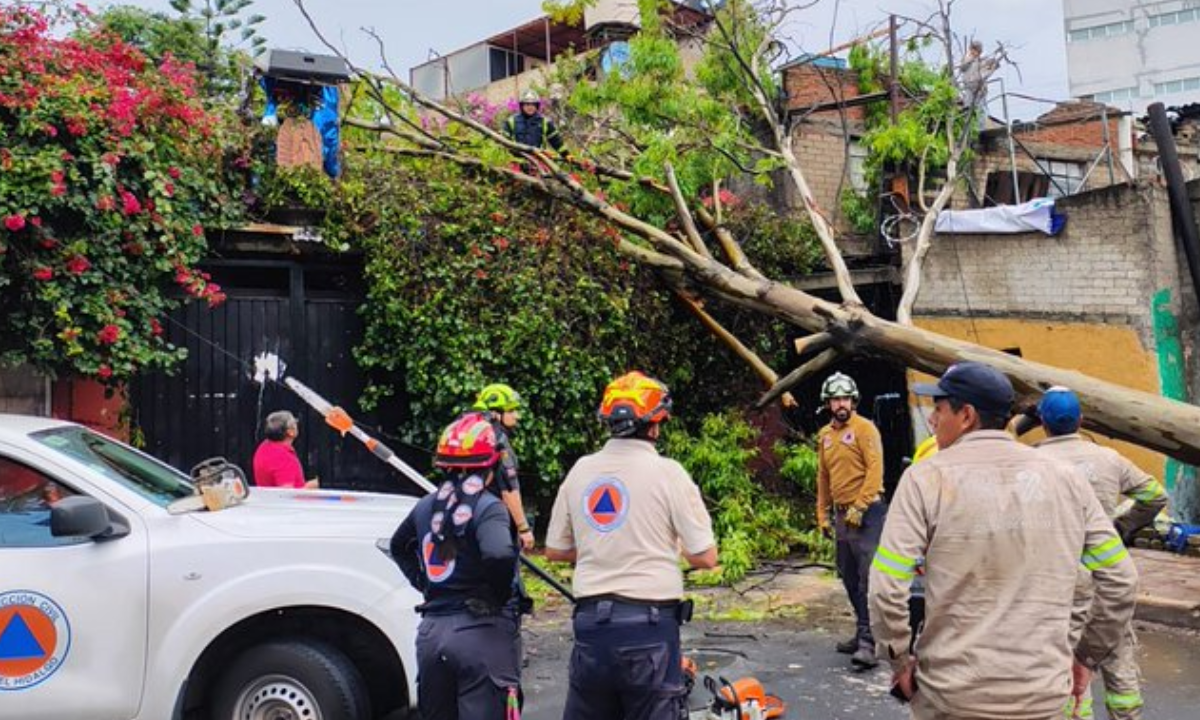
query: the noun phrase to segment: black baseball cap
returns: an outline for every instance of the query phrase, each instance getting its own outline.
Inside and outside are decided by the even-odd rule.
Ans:
[[[935,398],[952,397],[975,407],[979,412],[994,415],[1009,416],[1015,399],[1015,394],[1012,385],[1006,376],[990,366],[978,362],[966,361],[949,366],[936,383],[915,383],[912,390],[915,395]]]

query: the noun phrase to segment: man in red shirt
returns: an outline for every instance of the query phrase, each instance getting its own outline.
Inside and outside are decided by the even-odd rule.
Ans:
[[[253,460],[253,476],[255,484],[260,487],[308,488],[313,489],[318,488],[318,480],[305,480],[300,462],[294,448],[294,442],[298,435],[298,421],[289,411],[277,411],[267,417],[264,429],[265,439],[256,450]]]

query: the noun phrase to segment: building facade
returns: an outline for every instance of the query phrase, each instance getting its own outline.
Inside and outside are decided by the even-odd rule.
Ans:
[[[1200,102],[1200,45],[1195,40],[1200,30],[1200,0],[1063,0],[1070,95],[1074,97],[1099,102],[1142,114],[1151,102],[1162,102],[1169,107]]]

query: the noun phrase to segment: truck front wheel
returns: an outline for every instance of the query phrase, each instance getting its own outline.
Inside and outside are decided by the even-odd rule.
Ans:
[[[215,687],[212,720],[371,720],[370,700],[362,676],[343,653],[330,645],[318,641],[295,640],[266,643],[246,649],[219,677]]]

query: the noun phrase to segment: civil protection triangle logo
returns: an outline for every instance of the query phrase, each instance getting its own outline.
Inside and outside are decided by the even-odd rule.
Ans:
[[[9,591],[0,594],[0,692],[25,690],[41,683],[50,677],[62,666],[70,649],[71,637],[70,624],[63,609],[49,597],[33,591]]]

